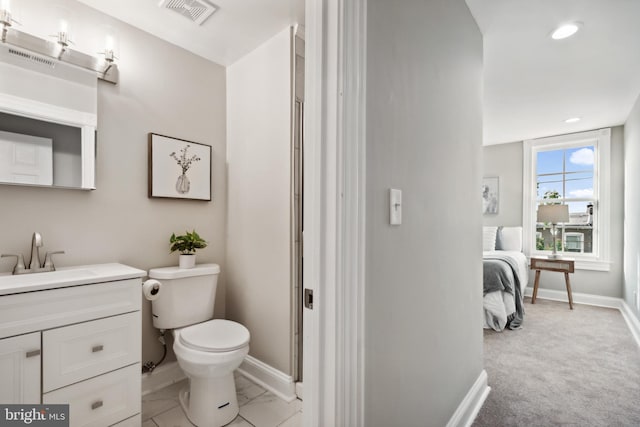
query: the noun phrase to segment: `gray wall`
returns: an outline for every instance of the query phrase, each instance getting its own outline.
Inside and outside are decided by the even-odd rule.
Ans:
[[[626,302],[640,319],[640,308],[638,302],[638,294],[640,294],[640,169],[640,161],[640,97],[639,97],[625,125],[624,145],[625,149],[625,163],[624,192],[625,196],[624,223],[624,289],[623,296]]]
[[[227,256],[229,292],[227,296],[228,317],[245,325],[251,333],[250,355],[287,374],[292,374],[291,328],[292,324],[291,236],[291,127],[292,87],[291,29],[287,28],[227,68],[228,108],[228,198]]]
[[[481,183],[482,107],[482,36],[463,0],[404,1],[401,7],[387,0],[370,0],[368,4],[367,123],[367,226],[365,353],[365,426],[442,426],[446,424],[482,371],[481,203],[479,190]],[[403,225],[389,226],[388,188],[403,189]]]
[[[625,130],[622,126],[612,127],[611,147],[611,267],[609,272],[577,270],[571,278],[572,288],[574,292],[613,297],[622,297],[623,245],[624,183],[625,158],[624,139]],[[484,167],[483,176],[500,176],[500,213],[494,216],[484,215],[484,225],[522,226],[522,200],[523,165],[522,142],[501,145],[487,146],[483,148]],[[565,291],[564,275],[545,272],[541,277],[540,288]],[[533,286],[534,273],[530,272],[530,286]]]
[[[483,172],[483,177],[499,177],[499,205],[498,214],[492,215],[483,215],[483,226],[522,226],[522,220],[523,160],[523,145],[521,141],[512,143],[487,146],[483,148],[484,167]]]
[[[225,69],[179,48],[78,3],[65,1],[88,28],[95,27],[98,33],[105,23],[112,25],[119,33],[121,50],[120,83],[115,86],[101,81],[98,86],[98,134],[96,191],[86,191],[0,186],[0,252],[21,252],[28,257],[31,234],[36,230],[43,234],[45,250],[65,250],[67,254],[56,257],[56,265],[63,266],[110,262],[120,262],[145,270],[155,267],[177,265],[177,254],[169,254],[168,240],[171,233],[195,228],[211,245],[197,254],[199,262],[216,262],[221,264],[222,272],[216,304],[217,316],[224,317],[225,283],[224,276],[226,196],[225,160],[226,152],[226,116]],[[213,145],[213,202],[153,199],[147,198],[147,137],[148,131]],[[143,360],[158,360],[161,355],[161,347],[151,323],[150,304],[145,301],[143,308]],[[32,7],[43,2],[22,0],[23,16],[43,9]],[[0,272],[10,272],[11,260],[1,259]]]

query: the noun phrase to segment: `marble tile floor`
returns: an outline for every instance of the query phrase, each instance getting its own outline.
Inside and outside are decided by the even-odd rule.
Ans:
[[[236,374],[236,388],[240,413],[234,421],[226,426],[233,427],[302,427],[302,402],[298,400],[288,403],[241,375]],[[187,380],[184,380],[142,397],[142,427],[193,427],[183,412],[178,400],[178,391],[185,386]]]

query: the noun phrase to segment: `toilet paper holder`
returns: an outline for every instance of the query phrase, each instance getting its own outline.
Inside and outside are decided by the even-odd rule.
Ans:
[[[162,284],[158,281],[154,279],[149,279],[143,283],[142,289],[144,297],[148,300],[152,301],[158,298],[161,290]]]

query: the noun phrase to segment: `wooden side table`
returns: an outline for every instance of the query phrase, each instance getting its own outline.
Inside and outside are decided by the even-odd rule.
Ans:
[[[548,271],[563,272],[565,277],[565,281],[568,297],[570,309],[573,309],[572,293],[571,288],[569,274],[574,272],[574,260],[557,258],[556,259],[544,258],[532,258],[530,260],[531,265],[529,269],[536,270],[534,286],[531,303],[535,304],[536,301],[540,275],[542,270]]]

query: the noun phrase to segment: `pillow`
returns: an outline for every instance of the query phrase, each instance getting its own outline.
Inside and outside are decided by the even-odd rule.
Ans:
[[[496,250],[513,251],[522,252],[522,227],[500,227],[497,233],[496,242]]]
[[[494,251],[496,248],[496,242],[498,227],[484,226],[483,229],[483,251]]]

